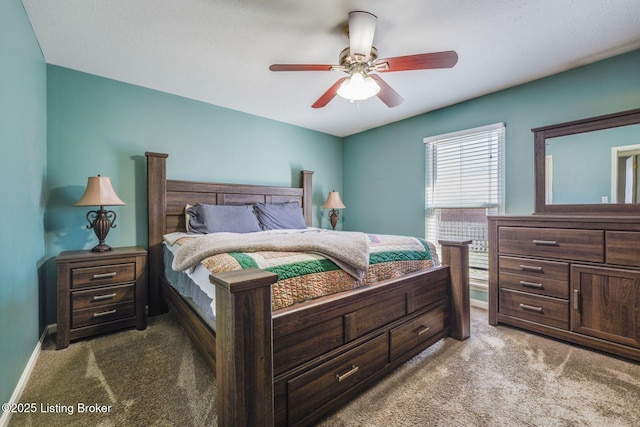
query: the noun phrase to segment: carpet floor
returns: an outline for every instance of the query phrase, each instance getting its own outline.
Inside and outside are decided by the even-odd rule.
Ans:
[[[432,346],[318,425],[327,427],[380,426],[640,426],[640,364],[620,359],[508,327],[487,325],[487,311],[472,308],[471,338],[462,342],[447,338]],[[13,414],[9,426],[197,426],[216,425],[214,375],[195,349],[179,324],[169,314],[150,318],[146,331],[128,330],[72,343],[68,349],[55,351],[55,336],[49,336],[20,400],[33,411]]]

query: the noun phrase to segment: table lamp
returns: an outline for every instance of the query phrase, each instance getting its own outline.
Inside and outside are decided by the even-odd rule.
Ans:
[[[94,252],[101,252],[110,251],[112,248],[104,242],[110,228],[115,228],[116,215],[114,211],[104,209],[104,206],[126,205],[116,194],[113,188],[109,177],[104,177],[99,175],[94,177],[89,177],[85,192],[79,201],[73,206],[100,206],[99,210],[88,211],[86,217],[89,224],[86,228],[93,229],[99,241],[98,245],[90,250]]]
[[[335,227],[339,219],[339,213],[336,209],[344,209],[345,207],[340,198],[339,192],[331,191],[328,195],[327,199],[325,203],[322,207],[325,209],[331,209],[329,213],[329,219],[333,229],[335,230]]]

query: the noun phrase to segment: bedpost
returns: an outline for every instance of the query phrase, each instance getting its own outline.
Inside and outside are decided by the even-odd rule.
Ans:
[[[273,355],[271,286],[279,279],[277,274],[257,269],[248,269],[209,276],[216,289],[216,369],[217,391],[217,421],[219,426],[274,426]]]
[[[169,154],[146,152],[147,162],[147,180],[148,234],[149,298],[149,315],[156,315],[168,311],[162,296],[161,287],[161,279],[163,272],[162,243],[166,228],[166,160]]]
[[[303,214],[307,226],[312,226],[313,213],[312,196],[312,179],[313,171],[302,170],[300,171],[301,177],[301,186],[303,190],[303,197],[302,201],[303,209]]]
[[[442,256],[442,265],[449,265],[450,269],[452,293],[451,297],[452,303],[452,329],[451,336],[456,339],[463,340],[470,336],[470,293],[469,284],[469,246],[472,240],[438,240],[441,246]]]

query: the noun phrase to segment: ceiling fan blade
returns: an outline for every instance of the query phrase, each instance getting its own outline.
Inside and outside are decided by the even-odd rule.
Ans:
[[[385,103],[388,107],[392,108],[398,106],[405,100],[379,76],[375,74],[370,74],[370,77],[376,81],[380,87],[380,91],[377,93],[377,97]]]
[[[343,77],[338,80],[312,105],[312,108],[321,108],[325,106],[335,97],[340,86],[348,77]]]
[[[376,26],[377,17],[370,13],[362,11],[354,11],[349,13],[349,48],[350,56],[355,59],[363,62],[367,62],[371,53]]]
[[[331,71],[336,65],[316,64],[273,64],[268,68],[272,71]]]
[[[454,51],[445,51],[439,52],[411,55],[377,60],[376,71],[381,72],[388,72],[427,69],[450,68],[454,66],[458,60],[458,54]]]

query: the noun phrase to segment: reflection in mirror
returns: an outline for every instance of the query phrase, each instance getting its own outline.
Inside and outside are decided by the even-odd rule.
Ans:
[[[589,204],[634,203],[640,201],[638,185],[638,158],[640,154],[640,125],[631,125],[545,139],[545,194],[546,204]]]
[[[611,189],[612,199],[612,203],[638,203],[640,200],[640,189],[638,185],[640,172],[638,169],[638,165],[640,157],[640,144],[615,147],[612,148],[612,185]]]
[[[535,214],[616,215],[620,214],[640,216],[640,174],[637,166],[640,159],[640,108],[531,129],[534,133],[535,187]]]

